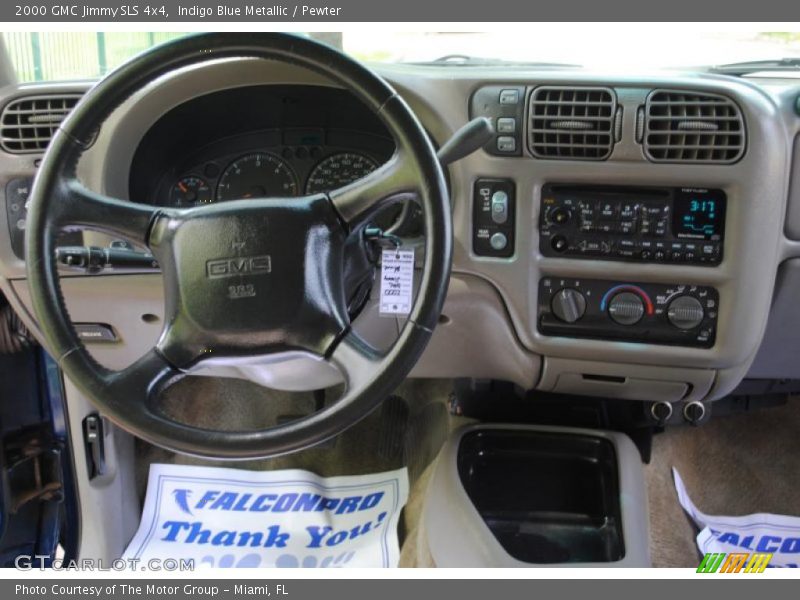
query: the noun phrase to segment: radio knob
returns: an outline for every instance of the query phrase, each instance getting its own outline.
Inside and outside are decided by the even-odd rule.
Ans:
[[[582,293],[572,288],[563,288],[557,292],[551,301],[551,308],[554,315],[560,320],[567,323],[573,323],[577,321],[584,315],[586,308],[586,300]]]
[[[613,321],[621,325],[632,325],[638,322],[644,314],[645,310],[644,304],[640,296],[631,292],[621,292],[613,297],[608,306],[608,314]]]
[[[551,224],[560,226],[568,223],[571,218],[571,211],[567,208],[563,206],[558,206],[551,209],[548,213],[548,220]]]
[[[701,324],[705,316],[704,310],[699,300],[692,296],[680,296],[672,301],[669,305],[667,311],[667,317],[671,324],[681,330],[688,330],[693,329]]]

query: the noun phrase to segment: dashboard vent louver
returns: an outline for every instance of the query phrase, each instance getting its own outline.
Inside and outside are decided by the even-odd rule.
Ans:
[[[717,94],[672,90],[654,90],[648,97],[646,103],[643,141],[645,154],[652,162],[709,163],[729,164],[738,161],[743,155],[745,148],[745,125],[740,109],[731,99]]]
[[[609,88],[543,86],[534,89],[530,99],[529,112],[529,148],[535,157],[547,159],[605,160],[611,155],[615,141],[616,97]]]
[[[64,94],[62,95],[41,95],[24,97],[13,100],[4,108],[0,117],[0,146],[7,152],[17,154],[40,152],[45,150],[62,120],[74,107],[81,98],[81,94]]]

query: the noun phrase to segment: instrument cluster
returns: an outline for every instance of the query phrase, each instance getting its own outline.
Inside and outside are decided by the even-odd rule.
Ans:
[[[366,176],[391,156],[393,144],[384,138],[353,131],[272,131],[260,136],[252,134],[214,144],[181,160],[166,172],[157,190],[153,203],[181,208],[240,199],[296,196],[327,192],[340,188]]]

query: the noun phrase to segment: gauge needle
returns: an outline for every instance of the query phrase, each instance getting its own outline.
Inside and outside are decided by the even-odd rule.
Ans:
[[[179,182],[178,185],[179,189],[184,193],[186,193],[188,190],[184,184],[183,182]]]

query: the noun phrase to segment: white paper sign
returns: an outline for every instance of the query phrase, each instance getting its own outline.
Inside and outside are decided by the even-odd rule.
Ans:
[[[409,250],[384,249],[382,255],[379,313],[389,315],[405,315],[410,313],[413,299],[414,251]]]
[[[715,516],[707,515],[696,508],[689,497],[678,471],[673,467],[673,476],[680,503],[701,530],[696,539],[701,555],[708,553],[723,553],[748,552],[769,553],[773,555],[769,563],[772,567],[792,567],[797,568],[800,564],[800,518],[766,513],[760,513],[743,516]]]
[[[262,471],[178,465],[153,464],[150,469],[146,499],[139,529],[123,555],[124,559],[139,559],[144,566],[149,559],[194,559],[195,567],[396,567],[399,559],[397,527],[400,511],[408,499],[407,469],[367,475],[324,478],[303,470]]]

